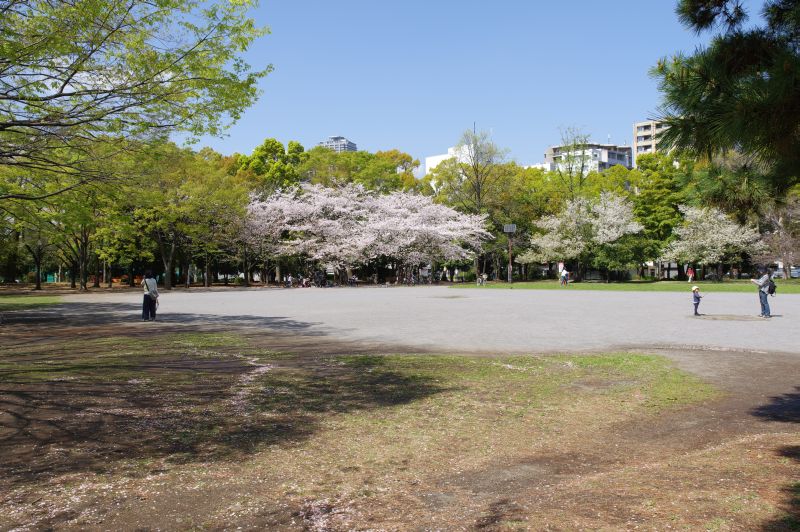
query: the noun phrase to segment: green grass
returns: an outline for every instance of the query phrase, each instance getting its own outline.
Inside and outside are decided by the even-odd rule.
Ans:
[[[30,308],[52,305],[59,303],[61,299],[60,296],[44,296],[32,295],[18,296],[0,295],[0,312],[5,311],[22,310]]]
[[[564,290],[615,291],[668,292],[689,292],[692,285],[698,285],[702,292],[756,293],[756,286],[747,280],[727,281],[720,282],[698,281],[690,284],[682,281],[635,281],[606,283],[602,282],[582,282],[570,283],[568,288],[561,287],[558,281],[546,281],[516,282],[511,285],[504,282],[490,282],[481,288],[473,283],[455,284],[450,288],[490,289]],[[800,294],[800,280],[786,280],[776,279],[777,295],[792,294]]]

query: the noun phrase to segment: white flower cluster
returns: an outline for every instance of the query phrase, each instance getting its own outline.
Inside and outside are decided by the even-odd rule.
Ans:
[[[263,200],[253,198],[248,208],[248,218],[244,224],[247,242],[262,249],[269,247],[277,254],[302,256],[338,268],[363,264],[379,257],[388,257],[407,265],[417,265],[437,260],[467,259],[481,249],[482,242],[493,237],[485,228],[485,216],[462,214],[449,207],[434,203],[430,197],[401,192],[382,195],[367,191],[359,185],[350,185],[334,188],[317,185],[308,185],[298,189],[281,191]]]
[[[699,264],[717,264],[724,256],[745,253],[757,253],[763,245],[758,230],[737,223],[720,210],[708,207],[704,208],[685,206],[679,206],[684,216],[684,224],[673,229],[677,238],[667,248],[664,253],[664,259],[685,262],[695,262]]]
[[[631,203],[623,197],[610,193],[602,193],[598,199],[593,201],[583,198],[568,201],[564,210],[559,214],[542,218],[536,224],[544,233],[531,237],[531,250],[519,258],[519,262],[547,262],[573,259],[579,257],[592,245],[611,244],[627,234],[635,234],[642,230],[642,225],[635,221]]]

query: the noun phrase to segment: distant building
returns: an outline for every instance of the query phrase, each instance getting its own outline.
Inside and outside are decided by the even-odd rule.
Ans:
[[[341,136],[331,136],[326,140],[319,143],[318,145],[332,150],[338,153],[349,151],[357,151],[357,145],[346,138]]]
[[[632,168],[632,148],[628,146],[622,146],[610,144],[586,143],[581,151],[569,151],[563,146],[552,146],[545,152],[545,163],[535,166],[550,171],[559,169],[564,170],[570,161],[576,166],[583,166],[584,173],[603,171],[616,165],[621,165],[629,169]]]
[[[467,156],[466,147],[450,147],[446,154],[437,155],[425,157],[425,173],[428,174],[440,164],[446,160],[455,158],[460,162],[466,162]]]
[[[523,166],[524,169],[538,169],[546,171],[551,171],[555,170],[555,165],[550,163],[540,163],[536,164]]]
[[[648,121],[638,122],[633,125],[633,145],[634,167],[636,163],[635,159],[638,155],[646,153],[655,153],[658,149],[658,135],[663,132],[666,127],[661,121],[649,120]]]

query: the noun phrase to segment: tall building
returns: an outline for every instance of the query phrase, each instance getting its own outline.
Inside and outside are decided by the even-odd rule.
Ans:
[[[564,146],[552,146],[545,152],[545,162],[537,167],[547,170],[565,169],[570,163],[574,166],[582,166],[584,173],[603,171],[616,165],[621,165],[629,169],[632,168],[632,148],[628,146],[622,146],[610,144],[586,143],[581,150],[568,151]]]
[[[338,153],[349,151],[357,151],[357,145],[346,138],[341,136],[331,136],[326,140],[317,144],[319,145],[332,150]]]
[[[633,145],[634,167],[636,163],[635,159],[638,155],[646,153],[655,153],[658,149],[658,141],[657,137],[666,127],[662,122],[654,120],[638,122],[633,125]]]
[[[425,157],[425,173],[428,174],[440,164],[446,160],[454,158],[463,163],[467,160],[467,147],[450,147],[445,155],[443,154]]]

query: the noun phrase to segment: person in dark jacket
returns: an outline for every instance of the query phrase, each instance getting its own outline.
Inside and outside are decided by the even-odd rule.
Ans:
[[[156,314],[157,302],[159,295],[157,287],[157,282],[153,275],[152,271],[148,270],[145,274],[142,284],[144,293],[143,302],[142,321],[156,321]]]

